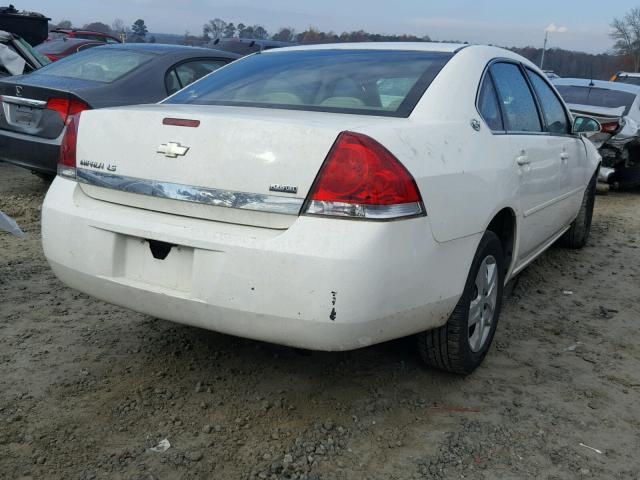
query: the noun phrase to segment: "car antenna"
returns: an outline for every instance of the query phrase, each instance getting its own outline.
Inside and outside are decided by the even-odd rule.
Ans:
[[[591,69],[590,80],[589,87],[594,87],[595,85],[593,78],[593,65],[591,65]]]

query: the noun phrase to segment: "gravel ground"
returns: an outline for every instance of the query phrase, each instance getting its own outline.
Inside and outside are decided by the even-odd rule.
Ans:
[[[598,197],[591,239],[587,247],[578,252],[552,248],[517,279],[510,297],[506,299],[494,345],[484,365],[469,378],[458,378],[421,367],[410,339],[345,353],[312,353],[245,340],[158,320],[98,301],[64,287],[53,275],[42,254],[39,225],[40,207],[47,185],[28,172],[0,163],[0,209],[17,219],[30,236],[25,241],[0,233],[0,478],[103,479],[203,478],[246,479],[387,479],[640,478],[640,348],[639,344],[640,240],[640,195],[615,193]],[[166,438],[171,446],[164,452],[151,450]]]

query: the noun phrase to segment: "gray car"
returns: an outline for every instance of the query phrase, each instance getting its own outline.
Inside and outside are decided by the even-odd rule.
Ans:
[[[97,47],[78,53],[46,66],[29,74],[0,79],[0,160],[26,168],[45,177],[55,176],[60,146],[68,116],[84,110],[136,104],[155,103],[172,94],[194,81],[237,58],[236,54],[209,49],[172,45],[144,44],[122,44]]]

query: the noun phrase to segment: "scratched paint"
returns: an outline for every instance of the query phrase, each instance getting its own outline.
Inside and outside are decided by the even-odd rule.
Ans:
[[[330,320],[335,321],[335,320],[337,316],[336,308],[335,308],[337,297],[337,292],[333,291],[331,292],[332,298],[332,309],[329,316]]]

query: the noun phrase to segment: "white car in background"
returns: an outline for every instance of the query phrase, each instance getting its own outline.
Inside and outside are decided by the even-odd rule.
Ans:
[[[574,126],[569,112],[542,72],[521,56],[494,47],[420,43],[368,43],[295,47],[268,51],[239,60],[202,79],[159,104],[84,112],[70,122],[62,148],[59,172],[43,205],[43,251],[57,276],[72,287],[110,302],[161,318],[239,336],[316,350],[349,350],[416,333],[421,356],[430,365],[455,373],[469,374],[483,361],[494,335],[502,302],[503,285],[558,239],[571,248],[583,247],[589,234],[599,155],[580,133],[599,131],[597,121],[578,117]]]

